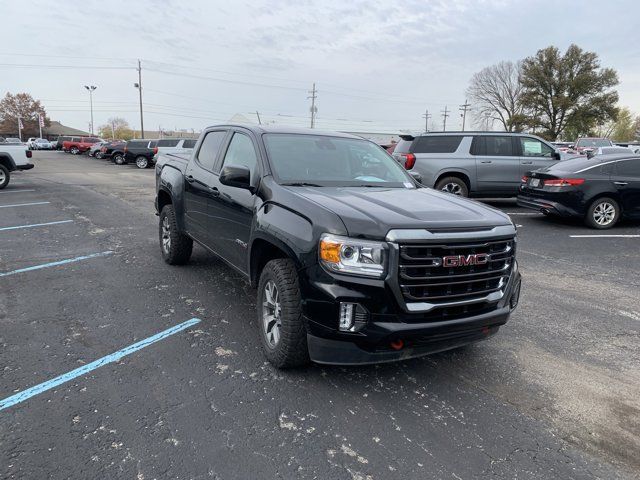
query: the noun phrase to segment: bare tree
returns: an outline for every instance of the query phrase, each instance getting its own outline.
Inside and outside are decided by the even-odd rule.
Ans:
[[[476,124],[487,127],[490,119],[498,120],[505,131],[516,131],[521,129],[526,121],[524,109],[521,102],[522,86],[520,82],[521,62],[504,61],[497,64],[487,67],[473,75],[467,90],[467,94],[473,105],[474,116]]]

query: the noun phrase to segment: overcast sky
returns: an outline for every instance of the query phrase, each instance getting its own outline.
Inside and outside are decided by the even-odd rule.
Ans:
[[[424,125],[423,112],[428,109],[435,128],[442,126],[441,110],[447,106],[452,112],[447,129],[460,128],[459,105],[465,102],[465,90],[473,73],[497,61],[521,59],[553,44],[564,50],[571,42],[599,54],[602,65],[618,70],[620,103],[640,114],[640,1],[517,1],[405,0],[397,2],[351,0],[161,1],[57,0],[0,0],[2,27],[0,31],[0,94],[26,92],[43,101],[50,117],[75,128],[89,129],[89,95],[82,85],[95,84],[94,109],[96,127],[114,116],[122,116],[139,129],[136,60],[142,59],[145,130],[184,128],[195,129],[226,121],[237,112],[256,120],[256,110],[268,121],[307,127],[310,103],[308,90],[317,82],[318,127],[354,131],[421,130]]]

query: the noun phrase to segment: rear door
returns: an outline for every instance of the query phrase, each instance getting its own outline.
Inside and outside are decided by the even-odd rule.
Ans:
[[[242,165],[248,167],[251,171],[251,181],[253,185],[257,186],[259,175],[258,154],[257,146],[249,134],[241,131],[234,131],[220,164],[216,169],[213,179],[213,186],[217,193],[211,198],[208,218],[209,222],[208,229],[215,234],[215,251],[224,252],[225,258],[243,272],[248,272],[247,257],[247,251],[250,235],[256,196],[248,190],[224,185],[219,182],[219,172],[226,166],[231,165],[238,166]]]
[[[475,136],[470,152],[475,155],[478,193],[483,194],[517,195],[521,177],[520,170],[520,160],[517,143],[518,139],[514,136],[488,135]]]
[[[553,156],[555,149],[536,138],[523,136],[518,138],[518,145],[520,157],[520,177],[524,176],[526,172],[543,168],[548,167],[560,161]]]
[[[184,210],[187,229],[196,239],[210,248],[214,249],[212,232],[208,232],[208,204],[211,196],[218,193],[213,186],[213,171],[218,159],[219,151],[228,133],[224,128],[207,132],[197,152],[189,162],[185,171]]]
[[[628,159],[616,162],[610,178],[619,194],[621,200],[623,212],[628,216],[634,218],[640,218],[640,157],[636,158]]]

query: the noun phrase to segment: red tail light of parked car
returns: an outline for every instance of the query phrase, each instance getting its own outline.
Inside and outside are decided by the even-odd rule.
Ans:
[[[559,179],[548,179],[544,180],[544,186],[560,187],[571,186],[575,186],[582,185],[586,180],[579,178],[561,178]]]

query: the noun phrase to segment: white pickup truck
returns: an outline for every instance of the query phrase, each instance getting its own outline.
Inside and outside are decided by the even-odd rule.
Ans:
[[[30,160],[32,156],[32,153],[26,145],[11,143],[0,143],[0,190],[4,188],[9,184],[10,178],[10,172],[18,170],[27,170],[31,169],[35,166]]]

